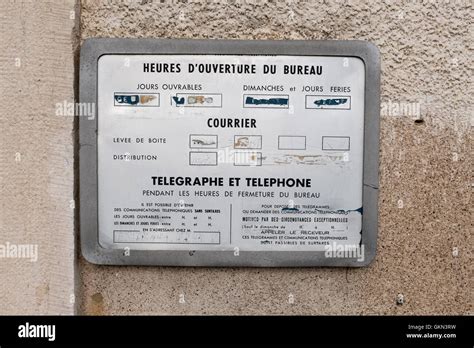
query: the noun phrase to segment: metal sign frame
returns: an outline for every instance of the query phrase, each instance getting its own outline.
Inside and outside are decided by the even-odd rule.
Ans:
[[[85,40],[81,48],[80,61],[80,103],[93,103],[95,110],[95,118],[81,117],[79,122],[80,128],[79,152],[80,174],[80,237],[82,254],[90,263],[113,265],[159,265],[182,266],[237,266],[282,267],[341,266],[359,267],[368,265],[375,257],[378,228],[378,197],[380,82],[380,57],[378,48],[369,42],[361,41],[248,41],[226,40],[189,40],[92,38]],[[98,241],[98,178],[97,117],[97,99],[98,59],[105,54],[121,55],[164,54],[181,54],[260,55],[329,56],[357,57],[363,60],[365,67],[365,100],[363,172],[363,189],[362,242],[365,252],[363,263],[351,258],[326,258],[323,251],[240,251],[237,256],[234,250],[222,251],[182,251],[132,250],[128,253],[123,250],[102,248]]]

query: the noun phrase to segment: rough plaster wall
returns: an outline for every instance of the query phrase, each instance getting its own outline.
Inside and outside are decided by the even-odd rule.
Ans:
[[[470,1],[414,1],[373,2],[345,1],[326,2],[240,1],[189,2],[185,4],[167,1],[111,2],[82,1],[82,38],[109,37],[274,39],[368,39],[380,47],[382,58],[382,100],[389,108],[384,110],[381,122],[380,211],[378,254],[371,266],[363,269],[255,269],[132,267],[100,267],[81,261],[83,300],[81,311],[92,314],[146,313],[171,314],[277,314],[472,314],[472,182],[472,148],[471,131],[473,112],[473,7]],[[396,104],[420,102],[423,121],[415,122],[416,110],[397,115]],[[404,294],[404,304],[396,305],[397,294]],[[180,294],[184,294],[185,303],[179,303]],[[290,293],[294,296],[294,304],[288,302]]]
[[[32,244],[38,247],[38,262],[31,262],[25,258],[0,258],[0,314],[73,314],[74,302],[71,297],[74,293],[74,211],[71,207],[74,186],[73,117],[55,116],[55,104],[66,100],[72,103],[74,96],[74,82],[73,29],[77,22],[75,1],[0,1],[0,93],[1,97],[0,122],[0,245]]]

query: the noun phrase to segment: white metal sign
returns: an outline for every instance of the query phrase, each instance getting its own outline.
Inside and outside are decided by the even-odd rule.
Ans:
[[[364,240],[364,186],[375,188],[377,184],[364,185],[364,147],[367,134],[367,89],[368,80],[366,56],[324,54],[236,54],[232,52],[194,52],[184,44],[182,52],[107,52],[95,58],[97,116],[96,121],[96,193],[97,227],[95,241],[96,257],[87,257],[98,263],[289,266],[334,265],[367,265],[374,243]],[[113,251],[122,256],[103,257]]]

